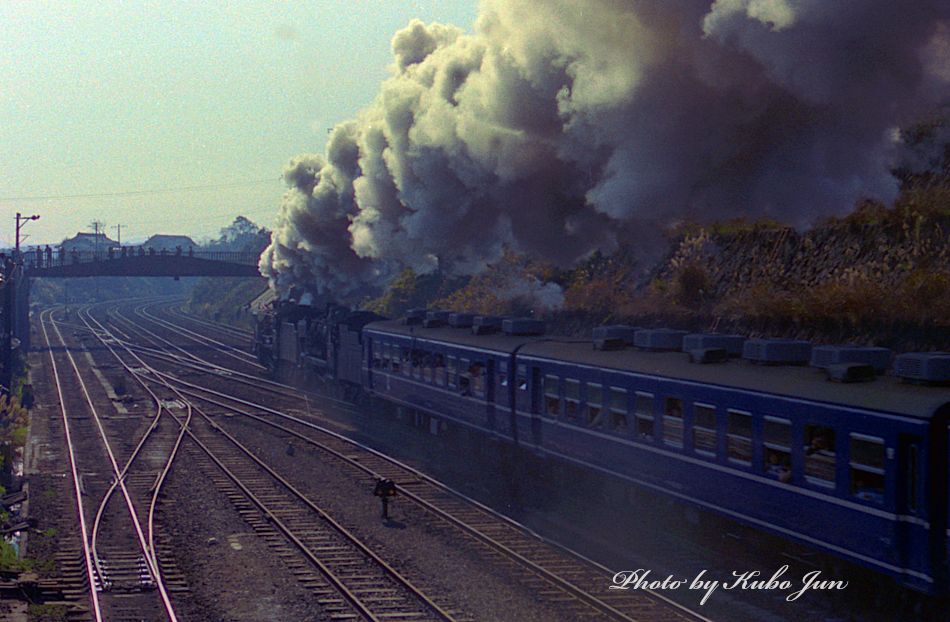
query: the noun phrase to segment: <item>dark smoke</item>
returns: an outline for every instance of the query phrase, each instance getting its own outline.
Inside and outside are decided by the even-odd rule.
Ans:
[[[818,216],[844,212],[861,196],[892,200],[898,184],[889,172],[900,159],[898,128],[932,109],[950,95],[950,4],[943,0],[716,0],[643,0],[485,0],[472,36],[452,26],[414,22],[393,37],[394,71],[371,106],[334,130],[326,155],[296,157],[284,173],[289,186],[271,245],[262,258],[262,268],[280,290],[295,286],[351,297],[381,284],[402,268],[453,273],[476,273],[508,248],[570,263],[595,249],[637,244],[654,226],[682,218],[770,217],[802,227]]]

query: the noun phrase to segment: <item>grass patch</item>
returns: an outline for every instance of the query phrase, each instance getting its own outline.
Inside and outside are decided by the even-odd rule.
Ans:
[[[28,609],[29,619],[33,622],[66,622],[68,619],[68,606],[60,604],[31,604]]]

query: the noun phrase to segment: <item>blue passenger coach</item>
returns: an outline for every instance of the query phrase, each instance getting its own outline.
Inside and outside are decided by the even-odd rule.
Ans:
[[[363,330],[363,385],[383,399],[496,436],[527,449],[617,477],[868,567],[922,592],[947,592],[948,525],[948,426],[950,391],[944,387],[916,386],[888,376],[857,384],[829,382],[823,372],[809,367],[769,366],[734,360],[708,365],[692,364],[687,353],[592,349],[591,342],[539,336],[475,335],[467,328],[428,328],[397,321],[367,323]]]

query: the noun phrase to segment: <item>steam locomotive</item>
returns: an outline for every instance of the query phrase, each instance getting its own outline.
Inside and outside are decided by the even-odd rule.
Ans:
[[[385,320],[366,312],[289,306],[259,323],[256,348],[262,364],[304,366],[389,402],[490,435],[530,451],[610,475],[868,568],[920,593],[947,595],[949,543],[948,512],[950,393],[950,353],[913,353],[894,356],[884,348],[813,346],[807,342],[612,326],[595,329],[592,341],[547,336],[538,320],[414,310],[401,320]]]

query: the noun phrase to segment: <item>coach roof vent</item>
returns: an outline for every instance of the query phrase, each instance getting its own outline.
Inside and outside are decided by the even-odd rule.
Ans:
[[[634,335],[640,328],[627,325],[612,325],[595,327],[592,332],[592,339],[594,348],[598,350],[619,350],[626,346],[632,346],[634,343]]]
[[[407,311],[403,322],[407,325],[417,325],[422,324],[426,316],[426,309],[415,308],[417,309],[411,309]]]
[[[688,331],[668,329],[643,329],[635,332],[634,339],[634,344],[636,347],[648,350],[660,351],[681,350],[684,337]]]
[[[815,346],[812,351],[810,366],[827,370],[831,365],[850,364],[862,364],[871,366],[877,374],[882,374],[890,367],[892,356],[892,351],[886,348],[878,347],[831,346]]]
[[[472,334],[477,335],[490,334],[498,332],[501,328],[502,318],[498,316],[486,315],[478,315],[473,318],[472,327]]]
[[[895,374],[902,379],[913,382],[941,384],[950,383],[950,352],[929,352],[927,353],[909,353],[898,355],[895,361],[894,370]]]
[[[528,318],[507,318],[502,321],[502,330],[505,334],[512,335],[520,335],[524,336],[531,335],[543,335],[545,331],[544,323],[540,320]]]
[[[740,335],[706,334],[693,333],[685,336],[682,343],[682,350],[685,352],[691,352],[696,350],[713,349],[721,349],[725,350],[728,356],[738,357],[741,356],[746,338]]]
[[[425,328],[432,328],[444,326],[448,323],[449,311],[435,310],[431,310],[426,313],[424,324]]]
[[[779,339],[748,339],[743,346],[743,357],[752,362],[777,365],[805,365],[810,359],[812,346],[810,342],[797,340]]]
[[[467,328],[472,326],[474,317],[474,314],[468,313],[450,313],[448,317],[448,322],[449,326],[457,328]]]

